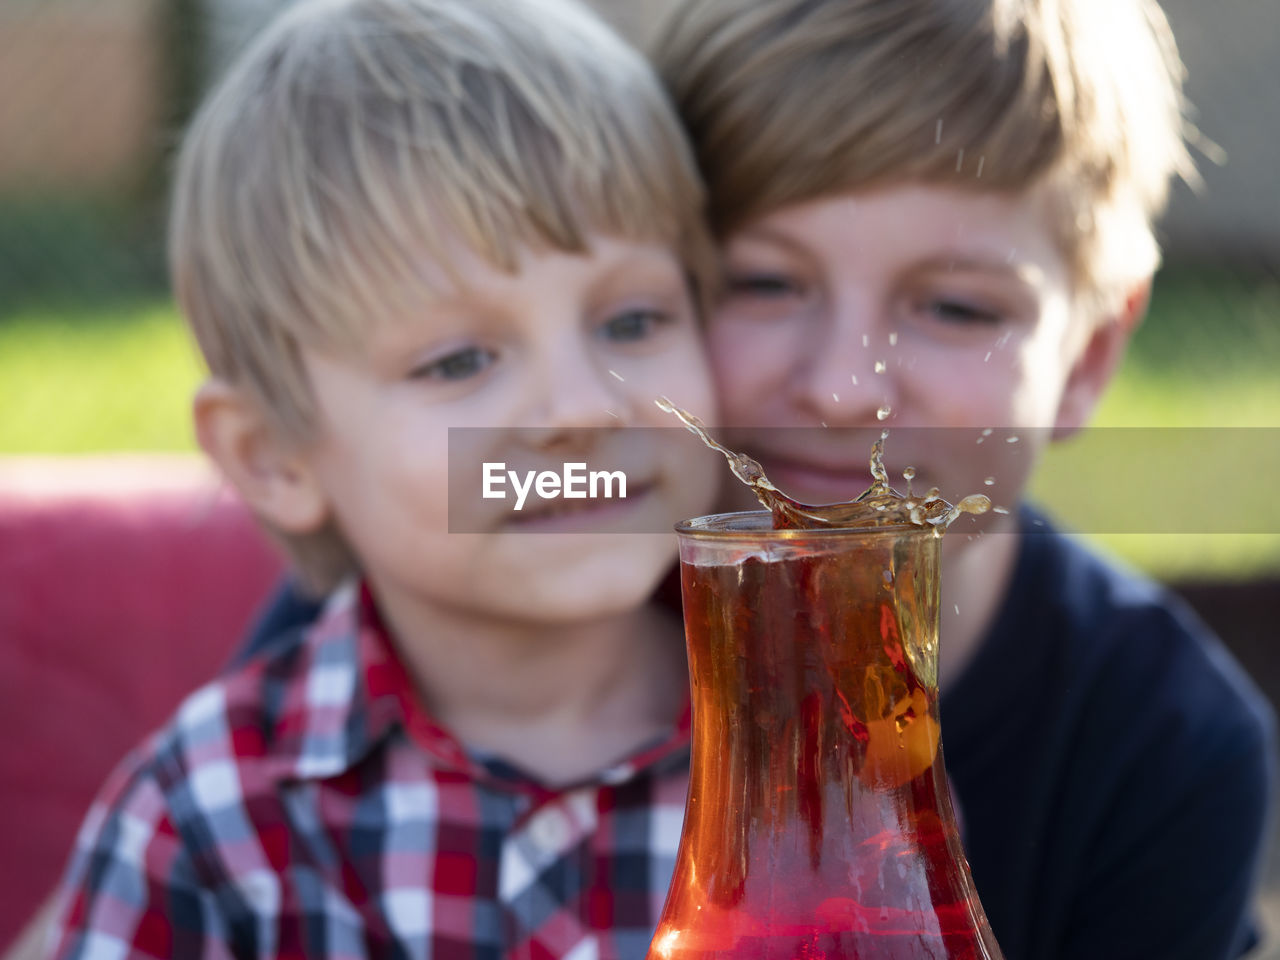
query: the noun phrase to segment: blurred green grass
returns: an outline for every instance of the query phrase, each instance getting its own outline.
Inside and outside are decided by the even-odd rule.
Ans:
[[[123,450],[182,451],[195,450],[189,415],[191,394],[202,373],[200,360],[172,305],[162,298],[108,302],[101,305],[28,306],[0,322],[0,383],[5,401],[0,405],[0,454],[76,454]]]
[[[1147,319],[1137,331],[1122,369],[1103,401],[1094,421],[1097,426],[1280,427],[1280,276],[1249,276],[1224,270],[1167,272],[1157,279]]]
[[[1280,502],[1268,491],[1280,466],[1280,279],[1217,270],[1168,272],[1158,279],[1147,319],[1135,335],[1127,357],[1087,432],[1050,450],[1031,485],[1032,494],[1069,527],[1090,531],[1137,512],[1168,514],[1196,509],[1237,516],[1248,510],[1259,530],[1280,531]],[[1166,580],[1244,579],[1280,574],[1280,533],[1090,533],[1088,537],[1136,566]],[[1105,428],[1174,428],[1219,428],[1214,431],[1167,430],[1109,431]],[[1117,449],[1128,439],[1134,443],[1130,452]]]
[[[1126,362],[1095,417],[1099,427],[1276,427],[1234,435],[1256,437],[1261,449],[1222,466],[1221,487],[1203,491],[1210,450],[1185,470],[1161,468],[1160,482],[1178,487],[1175,503],[1191,503],[1199,495],[1213,500],[1206,508],[1223,509],[1230,498],[1243,498],[1237,509],[1256,509],[1265,529],[1280,530],[1280,503],[1265,493],[1280,467],[1280,449],[1270,445],[1280,434],[1280,279],[1210,271],[1178,271],[1160,276],[1148,318],[1134,338]],[[111,451],[194,451],[189,417],[190,399],[203,367],[170,301],[160,297],[103,301],[100,305],[25,306],[0,321],[0,454],[74,454]],[[1280,534],[1089,534],[1132,563],[1162,578],[1236,578],[1280,573]],[[1096,526],[1095,510],[1100,498],[1121,509],[1140,507],[1145,489],[1113,456],[1103,454],[1087,433],[1051,451],[1031,486],[1033,496],[1078,530]],[[1169,430],[1168,444],[1185,443],[1186,436]]]

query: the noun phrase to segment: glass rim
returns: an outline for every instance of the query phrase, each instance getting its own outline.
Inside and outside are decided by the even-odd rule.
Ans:
[[[675,523],[674,530],[681,539],[721,542],[766,540],[780,542],[857,538],[897,538],[920,535],[939,536],[939,529],[927,524],[918,524],[907,521],[871,526],[792,529],[775,529],[772,525],[772,513],[764,509],[708,514]]]

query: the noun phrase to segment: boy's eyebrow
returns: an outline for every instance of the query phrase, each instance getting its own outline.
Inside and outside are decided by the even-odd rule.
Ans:
[[[1041,288],[1045,279],[1043,270],[1034,264],[1014,257],[976,254],[970,251],[950,253],[942,251],[932,253],[910,265],[913,272],[962,272],[981,273],[1014,279],[1033,288]],[[808,248],[802,239],[767,224],[746,227],[737,233],[737,240],[770,242],[787,249],[795,254],[807,255]]]
[[[1002,277],[1011,278],[1033,287],[1041,287],[1045,280],[1044,270],[1036,264],[1007,257],[987,257],[968,252],[957,255],[935,255],[915,263],[915,270],[955,273],[961,272],[980,273]]]
[[[731,241],[729,245],[734,241],[760,241],[771,242],[787,248],[793,253],[805,254],[807,249],[804,243],[800,240],[791,236],[787,231],[778,229],[768,224],[760,224],[746,227],[738,231]]]

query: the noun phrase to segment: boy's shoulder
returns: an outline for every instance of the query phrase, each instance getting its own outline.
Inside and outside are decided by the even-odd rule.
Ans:
[[[198,770],[214,762],[230,762],[267,780],[321,776],[338,771],[355,760],[361,744],[353,743],[353,734],[371,734],[370,726],[355,719],[366,703],[362,681],[369,653],[361,625],[359,592],[353,584],[334,591],[313,623],[287,630],[251,658],[235,666],[184,699],[160,740],[181,754],[184,770]]]
[[[290,783],[344,773],[371,752],[391,725],[390,713],[368,708],[368,631],[362,629],[356,590],[336,592],[315,624],[221,675],[186,697],[169,722],[120,763],[99,793],[77,835],[64,885],[56,938],[59,956],[132,949],[150,956],[194,955],[232,933],[223,928],[229,916],[248,917],[278,904],[277,871],[289,859]],[[209,891],[227,900],[225,915],[212,910]],[[97,929],[108,915],[121,929]],[[155,882],[164,887],[164,898],[155,898]]]
[[[383,728],[370,720],[362,679],[367,662],[355,588],[345,588],[335,592],[314,624],[283,633],[256,655],[236,665],[184,698],[168,723],[137,748],[112,776],[95,806],[105,810],[127,808],[132,794],[154,792],[163,802],[168,817],[175,820],[222,816],[230,809],[256,803],[278,791],[279,784],[292,779],[334,775],[349,767],[375,742]]]
[[[1173,724],[1188,738],[1221,745],[1243,735],[1254,740],[1274,726],[1274,716],[1264,696],[1219,639],[1182,598],[1166,586],[1097,551],[1078,537],[1060,532],[1044,515],[1025,507],[1021,517],[1022,542],[1017,571],[991,643],[1007,648],[1015,643],[1044,646],[1039,658],[1050,674],[1096,705],[1142,702],[1142,714]]]

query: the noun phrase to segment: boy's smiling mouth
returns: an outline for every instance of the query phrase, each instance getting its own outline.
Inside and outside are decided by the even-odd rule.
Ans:
[[[873,480],[866,456],[853,457],[841,455],[821,456],[815,451],[809,452],[774,450],[766,446],[756,446],[748,443],[746,448],[751,456],[758,461],[775,482],[783,482],[773,477],[783,478],[801,488],[833,489],[842,495],[838,499],[851,499],[863,491]]]
[[[646,500],[658,484],[653,479],[630,483],[626,498],[606,498],[568,499],[561,497],[550,499],[531,498],[519,513],[513,511],[503,519],[502,527],[520,532],[589,532],[626,517],[636,510],[642,500]],[[672,524],[683,518],[672,518]]]
[[[842,502],[856,498],[872,483],[872,476],[867,458],[863,456],[847,456],[844,452],[830,451],[826,457],[820,451],[806,452],[785,450],[779,451],[762,446],[748,447],[749,454],[758,461],[772,480],[785,491],[818,496],[826,502]],[[913,489],[920,493],[933,484],[929,470],[922,466],[919,458],[901,456],[900,450],[891,462],[887,456],[885,462],[891,486],[904,492],[908,488],[901,469],[909,465],[913,467]],[[887,446],[886,453],[892,452]]]

